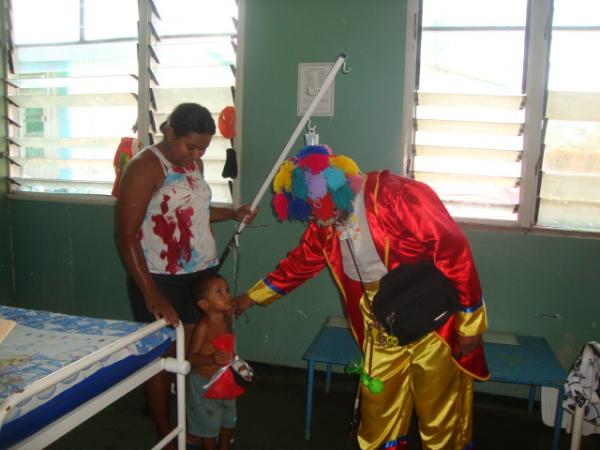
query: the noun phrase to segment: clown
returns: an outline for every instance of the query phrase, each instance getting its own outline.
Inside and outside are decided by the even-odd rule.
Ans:
[[[466,238],[431,188],[422,183],[382,171],[363,174],[351,158],[334,154],[327,146],[306,146],[293,158],[283,163],[273,182],[274,192],[273,207],[279,220],[295,220],[307,222],[307,227],[298,245],[267,275],[246,292],[235,299],[239,312],[255,304],[265,306],[277,300],[328,267],[341,294],[353,336],[363,349],[365,369],[370,377],[383,381],[383,391],[378,393],[361,384],[361,422],[357,433],[361,449],[404,449],[408,447],[407,434],[413,409],[417,413],[423,449],[436,450],[460,450],[472,448],[472,411],[473,379],[486,380],[489,376],[483,352],[481,335],[488,325],[478,276]],[[436,330],[407,345],[396,345],[372,317],[370,300],[375,296],[381,277],[400,265],[426,260],[430,260],[452,282],[458,293],[461,309]]]

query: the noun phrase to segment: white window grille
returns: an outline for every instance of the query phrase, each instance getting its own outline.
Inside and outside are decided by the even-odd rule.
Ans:
[[[35,0],[14,0],[5,2],[7,57],[8,138],[11,191],[110,195],[114,178],[113,158],[121,137],[138,135],[143,143],[147,144],[161,138],[158,126],[179,102],[198,102],[209,108],[217,118],[222,107],[232,106],[235,82],[235,58],[237,7],[235,0],[58,0],[43,2]],[[205,175],[213,190],[213,202],[232,203],[230,180],[221,177],[226,151],[233,144],[217,134],[205,156]]]
[[[600,121],[600,62],[591,56],[600,41],[600,4],[592,0],[502,0],[423,0],[409,2],[407,38],[407,78],[404,131],[406,174],[430,185],[436,190],[453,216],[459,220],[523,227],[548,227],[588,231],[600,231]]]
[[[554,7],[548,78],[547,101],[543,130],[545,134],[537,223],[546,227],[567,228],[594,231],[600,230],[600,59],[595,56],[600,45],[600,3],[594,0],[578,1],[555,0]]]

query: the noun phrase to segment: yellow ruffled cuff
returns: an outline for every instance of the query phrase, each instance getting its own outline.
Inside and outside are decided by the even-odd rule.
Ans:
[[[264,280],[260,280],[251,288],[246,292],[254,302],[259,305],[264,306],[268,305],[282,297],[283,296],[272,289],[266,284]]]
[[[483,333],[488,327],[486,310],[485,309],[485,305],[482,301],[482,305],[473,311],[459,311],[456,315],[456,330],[460,335],[467,336],[472,336]]]

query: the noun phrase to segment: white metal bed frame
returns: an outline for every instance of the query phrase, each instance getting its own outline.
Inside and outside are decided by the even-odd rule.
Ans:
[[[161,357],[148,364],[129,376],[48,425],[34,434],[12,446],[11,449],[22,449],[35,450],[44,448],[153,376],[163,370],[176,374],[177,398],[177,424],[173,430],[152,448],[152,450],[161,449],[177,435],[178,441],[178,450],[186,450],[185,384],[185,375],[190,371],[190,364],[185,359],[185,342],[183,325],[176,327],[176,357]],[[166,326],[166,319],[160,319],[66,366],[26,387],[23,391],[9,396],[0,406],[0,429],[11,410],[19,403],[51,387],[91,365]]]

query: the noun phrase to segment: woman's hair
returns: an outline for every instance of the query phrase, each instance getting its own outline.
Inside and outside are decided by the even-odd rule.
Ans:
[[[167,125],[171,127],[177,137],[185,136],[191,133],[208,134],[214,135],[216,131],[216,126],[213,117],[208,109],[196,103],[181,103],[168,116],[166,123],[161,124],[160,128],[164,135],[164,129]]]

